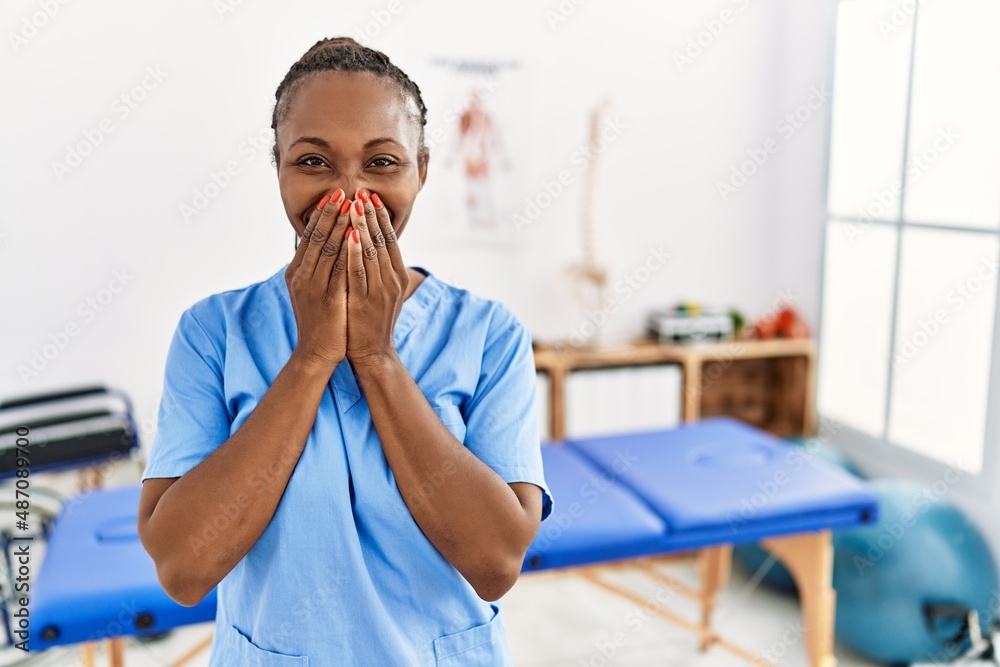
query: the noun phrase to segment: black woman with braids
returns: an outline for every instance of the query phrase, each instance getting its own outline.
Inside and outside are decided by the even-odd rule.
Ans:
[[[502,608],[496,602],[517,580],[525,552],[554,506],[542,471],[531,338],[522,322],[503,305],[442,281],[424,268],[405,265],[399,241],[428,172],[429,152],[423,141],[426,111],[419,88],[383,54],[345,37],[319,41],[293,65],[275,93],[273,158],[284,209],[297,238],[291,261],[264,281],[205,297],[182,313],[168,351],[157,433],[144,474],[138,530],[166,592],[181,605],[196,605],[217,587],[218,609],[210,665],[276,667],[510,665]]]

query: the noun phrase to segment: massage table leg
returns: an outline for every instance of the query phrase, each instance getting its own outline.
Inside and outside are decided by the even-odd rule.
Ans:
[[[125,667],[125,641],[123,637],[116,637],[106,640],[105,644],[108,654],[110,667]]]
[[[697,553],[697,562],[700,581],[701,627],[703,631],[699,650],[704,653],[711,646],[712,640],[715,636],[711,629],[711,617],[715,607],[717,594],[721,592],[728,584],[732,560],[732,545],[722,545],[703,549]]]
[[[94,667],[95,663],[96,645],[97,644],[90,642],[81,645],[81,663],[82,667]]]
[[[802,611],[806,652],[812,667],[835,667],[836,660],[833,654],[835,610],[835,592],[832,587],[833,550],[830,530],[794,535],[763,540],[760,545],[782,561],[793,577],[798,589]]]

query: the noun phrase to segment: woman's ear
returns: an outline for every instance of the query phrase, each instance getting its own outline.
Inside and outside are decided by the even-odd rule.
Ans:
[[[429,159],[429,148],[426,146],[422,146],[418,154],[418,167],[419,187],[418,191],[422,188],[425,182],[427,174],[427,170]]]

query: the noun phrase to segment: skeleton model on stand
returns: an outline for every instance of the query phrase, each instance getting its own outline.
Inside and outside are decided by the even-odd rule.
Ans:
[[[610,98],[604,98],[594,109],[591,114],[588,161],[586,179],[583,224],[583,233],[584,255],[582,261],[567,266],[567,272],[571,280],[574,296],[587,314],[588,327],[577,327],[591,343],[601,338],[602,328],[607,320],[608,312],[597,318],[589,317],[590,313],[600,312],[606,302],[607,290],[607,267],[598,264],[596,256],[596,242],[595,201],[597,190],[597,159],[601,151],[600,134],[604,112],[610,104]]]

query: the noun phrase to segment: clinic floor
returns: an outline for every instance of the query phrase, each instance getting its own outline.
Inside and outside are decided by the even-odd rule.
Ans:
[[[514,667],[736,667],[751,664],[716,646],[704,654],[698,653],[695,634],[645,611],[662,601],[663,608],[695,621],[699,612],[693,601],[679,594],[666,599],[664,586],[633,572],[607,570],[603,577],[635,592],[646,604],[638,604],[603,590],[575,575],[544,572],[524,575],[502,600]],[[735,565],[728,586],[719,596],[713,624],[724,638],[758,657],[769,658],[782,667],[808,667],[800,630],[800,611],[797,599],[752,584],[748,575]],[[126,644],[126,667],[168,667],[212,635],[212,623],[179,628],[162,639],[141,642],[131,637]],[[71,473],[37,473],[35,483],[65,495],[73,494],[77,476]],[[53,650],[40,655],[31,667],[78,667],[79,651]],[[691,587],[698,584],[693,560],[660,564],[663,573]],[[107,471],[106,486],[134,482],[136,472],[131,463],[122,463]],[[874,666],[840,646],[834,648],[840,667],[870,667]],[[206,648],[184,663],[184,667],[207,667],[209,652]],[[0,667],[24,656],[18,650],[0,652]],[[98,652],[98,667],[108,664],[102,647]]]
[[[512,654],[516,667],[655,667],[744,666],[750,664],[717,647],[704,654],[698,654],[695,635],[658,617],[641,613],[644,606],[607,593],[578,577],[568,575],[534,574],[524,576],[502,600]],[[730,584],[720,597],[715,626],[730,641],[761,657],[773,657],[779,666],[804,667],[808,665],[799,631],[799,609],[796,599],[749,585],[749,577],[735,567]],[[211,623],[179,629],[162,640],[145,643],[128,640],[126,666],[130,667],[166,667],[211,634]],[[652,606],[657,599],[663,599],[662,586],[631,573],[618,571],[605,574],[607,579],[631,588]],[[683,562],[661,566],[664,572],[690,585],[695,583],[693,563]],[[693,602],[678,595],[663,606],[694,620],[697,611]],[[841,667],[859,667],[872,665],[839,646],[835,649]],[[208,663],[207,648],[184,665],[191,667],[205,667]],[[72,655],[66,654],[46,664],[68,667],[74,664]],[[99,653],[98,665],[106,664]]]

